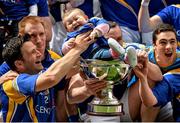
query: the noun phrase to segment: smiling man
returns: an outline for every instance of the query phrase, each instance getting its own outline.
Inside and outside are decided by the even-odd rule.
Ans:
[[[179,67],[180,63],[180,59],[177,56],[178,52],[180,52],[177,48],[177,37],[176,32],[173,27],[168,24],[163,24],[159,26],[158,27],[154,32],[153,35],[153,47],[150,51],[149,56],[149,60],[154,63],[158,65],[160,67],[163,74],[170,70],[174,69]]]
[[[177,35],[175,30],[171,25],[167,24],[161,24],[154,30],[153,35],[153,45],[150,49],[148,56],[149,57],[149,61],[153,62],[153,63],[158,65],[161,70],[162,73],[164,74],[171,70],[175,70],[175,69],[179,68],[180,64],[180,59],[178,56],[179,52],[180,52],[177,48],[178,46]],[[153,114],[157,114],[155,113],[155,109],[158,113],[158,108],[160,107],[154,107],[154,110],[149,110],[149,107],[147,107],[148,109],[142,110],[142,114],[141,112],[142,117],[144,117],[143,121],[147,121],[146,119],[150,118],[149,117],[150,112],[153,112]],[[172,109],[169,102],[168,106],[167,104],[166,106],[166,109],[161,109],[166,115],[171,114]],[[156,86],[157,83],[152,81],[150,86],[151,88],[155,86]],[[165,117],[159,115],[159,119],[164,119],[163,121],[164,121],[168,120],[163,118]]]
[[[3,57],[6,62],[12,70],[20,74],[14,80],[10,80],[2,84],[1,97],[2,97],[3,121],[6,122],[23,122],[21,121],[30,122],[55,122],[55,85],[59,84],[60,80],[64,78],[79,58],[81,53],[86,50],[93,41],[90,41],[89,33],[78,35],[75,40],[75,47],[70,50],[63,58],[59,59],[51,65],[48,69],[44,68],[41,62],[42,56],[41,52],[38,50],[38,46],[34,45],[30,38],[32,37],[28,35],[24,37],[20,36],[10,39],[3,50]]]

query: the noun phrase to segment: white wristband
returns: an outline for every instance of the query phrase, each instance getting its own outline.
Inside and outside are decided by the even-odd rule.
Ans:
[[[141,5],[141,6],[148,7],[149,6],[149,2],[144,2],[146,1],[142,0]]]

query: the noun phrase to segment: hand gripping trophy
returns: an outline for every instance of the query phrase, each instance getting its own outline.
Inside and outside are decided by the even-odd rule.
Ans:
[[[112,90],[114,85],[122,83],[128,76],[133,67],[136,66],[137,62],[137,57],[135,49],[130,48],[127,53],[127,54],[131,54],[128,56],[129,62],[129,64],[127,64],[122,60],[118,59],[109,61],[105,61],[93,59],[82,59],[81,66],[81,67],[83,71],[86,75],[87,77],[92,78],[92,77],[107,81],[107,88],[101,91],[99,96],[98,97],[94,97],[92,101],[88,104],[88,109],[87,113],[90,117],[91,121],[96,121],[97,123],[97,119],[102,119],[99,121],[105,121],[101,118],[114,117],[118,117],[120,122],[120,116],[124,114],[123,109],[123,104],[117,99],[113,96],[113,94]],[[112,49],[120,53],[122,53],[122,50],[119,50],[119,44],[115,42],[115,44],[113,40],[108,41],[109,44]],[[124,51],[123,51],[124,53],[126,52]]]

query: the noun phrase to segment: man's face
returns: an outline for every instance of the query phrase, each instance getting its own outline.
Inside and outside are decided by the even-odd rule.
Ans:
[[[77,11],[74,11],[66,17],[64,19],[64,23],[66,28],[68,32],[72,32],[77,30],[82,26],[87,23],[87,18],[88,20],[87,16],[82,14]]]
[[[30,41],[26,42],[25,42],[21,48],[21,52],[23,57],[22,61],[22,65],[24,69],[23,68],[23,72],[31,74],[36,74],[42,70],[43,68],[42,64],[41,63],[41,54],[37,49],[35,45]]]
[[[26,23],[25,29],[25,33],[29,34],[31,36],[31,40],[34,45],[36,45],[37,49],[42,55],[42,61],[44,58],[44,54],[46,46],[46,39],[45,30],[42,24],[40,23],[35,24],[35,25],[28,23],[27,25]]]
[[[158,64],[162,67],[166,67],[173,64],[174,60],[176,59],[176,55],[177,41],[176,37],[174,33],[170,31],[166,31],[168,32],[161,32],[161,33],[157,35],[157,39],[155,45],[154,43],[155,54],[156,60]]]

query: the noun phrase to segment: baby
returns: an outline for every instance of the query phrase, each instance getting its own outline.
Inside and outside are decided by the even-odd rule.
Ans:
[[[75,8],[65,13],[63,17],[63,23],[68,33],[67,32],[67,37],[62,47],[62,53],[65,54],[75,45],[74,42],[75,37],[82,33],[86,32],[91,31],[90,38],[93,40],[97,40],[97,41],[89,46],[89,47],[82,55],[83,58],[92,58],[103,59],[107,59],[111,58],[112,60],[112,57],[109,51],[109,46],[106,39],[105,40],[104,36],[109,30],[109,25],[107,21],[103,19],[95,17],[88,19],[87,15],[81,10],[77,8]],[[97,57],[94,57],[95,56]]]

